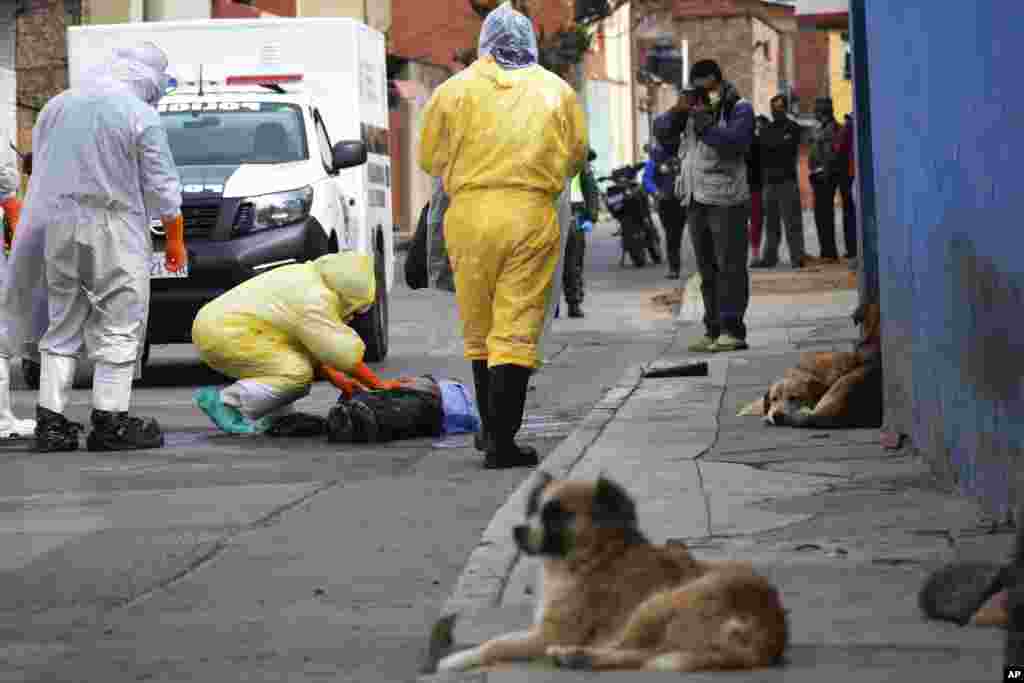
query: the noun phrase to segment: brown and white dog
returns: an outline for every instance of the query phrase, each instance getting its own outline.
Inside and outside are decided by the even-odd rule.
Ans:
[[[778,591],[746,562],[698,562],[684,544],[654,545],[639,531],[634,502],[622,487],[603,477],[595,481],[555,480],[543,472],[528,501],[526,524],[514,527],[515,542],[524,553],[542,558],[542,588],[534,625],[529,630],[497,637],[475,648],[450,655],[439,662],[440,671],[465,670],[548,656],[562,668],[679,671],[750,669],[776,664],[789,642],[787,620]]]
[[[782,378],[773,383],[763,397],[751,403],[739,412],[739,416],[753,415],[762,416],[771,425],[824,429],[831,428],[880,428],[883,420],[883,396],[879,309],[876,304],[858,308],[853,320],[864,324],[864,338],[852,352],[812,352],[803,354],[796,367],[786,371]]]

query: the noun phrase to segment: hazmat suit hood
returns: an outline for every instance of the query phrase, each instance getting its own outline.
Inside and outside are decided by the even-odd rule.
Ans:
[[[498,65],[506,69],[516,70],[532,66],[538,62],[539,54],[536,36],[531,22],[527,17],[513,9],[509,2],[505,2],[487,15],[483,24],[479,40],[478,53],[480,57],[491,56]]]
[[[168,61],[165,53],[153,43],[145,42],[133,47],[117,48],[106,62],[87,73],[82,89],[92,92],[103,92],[119,86],[127,87],[144,102],[155,107],[167,89],[170,79],[167,73]]]
[[[313,264],[326,286],[338,296],[340,305],[339,312],[343,320],[348,320],[358,312],[371,306],[375,299],[376,280],[372,258],[366,255],[351,253],[327,254],[315,260]]]

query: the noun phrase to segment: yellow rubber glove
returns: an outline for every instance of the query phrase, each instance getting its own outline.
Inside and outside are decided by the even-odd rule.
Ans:
[[[184,226],[182,214],[171,217],[165,217],[161,220],[165,231],[166,239],[165,266],[169,272],[179,272],[187,265],[187,254],[184,239]]]

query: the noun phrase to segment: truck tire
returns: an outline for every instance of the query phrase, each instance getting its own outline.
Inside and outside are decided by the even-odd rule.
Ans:
[[[41,367],[39,363],[32,359],[24,358],[22,361],[22,372],[23,378],[28,388],[32,390],[38,390],[40,385],[41,377]]]
[[[374,304],[366,313],[356,316],[352,321],[351,325],[361,338],[365,345],[364,361],[372,363],[384,360],[388,352],[388,325],[389,321],[388,300],[388,293],[386,288],[384,260],[382,252],[378,251],[375,266],[376,288],[376,295]]]

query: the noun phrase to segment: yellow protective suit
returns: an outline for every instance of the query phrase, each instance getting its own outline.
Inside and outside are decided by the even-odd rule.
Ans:
[[[255,277],[228,291],[202,308],[193,323],[192,338],[204,363],[223,374],[244,381],[244,386],[225,389],[225,395],[235,388],[237,406],[245,416],[257,418],[308,393],[316,369],[321,363],[342,371],[350,371],[362,361],[365,347],[359,335],[346,324],[358,311],[372,305],[375,295],[375,279],[372,257],[353,253],[324,255],[313,262],[284,266]]]
[[[567,179],[579,171],[588,149],[585,117],[572,88],[556,75],[536,65],[517,69],[503,69],[488,55],[440,86],[426,106],[418,161],[425,172],[442,180],[451,202],[444,219],[444,236],[455,279],[456,300],[462,320],[466,359],[487,360],[489,366],[512,364],[533,368],[540,366],[538,346],[561,252],[556,201],[565,188]]]

